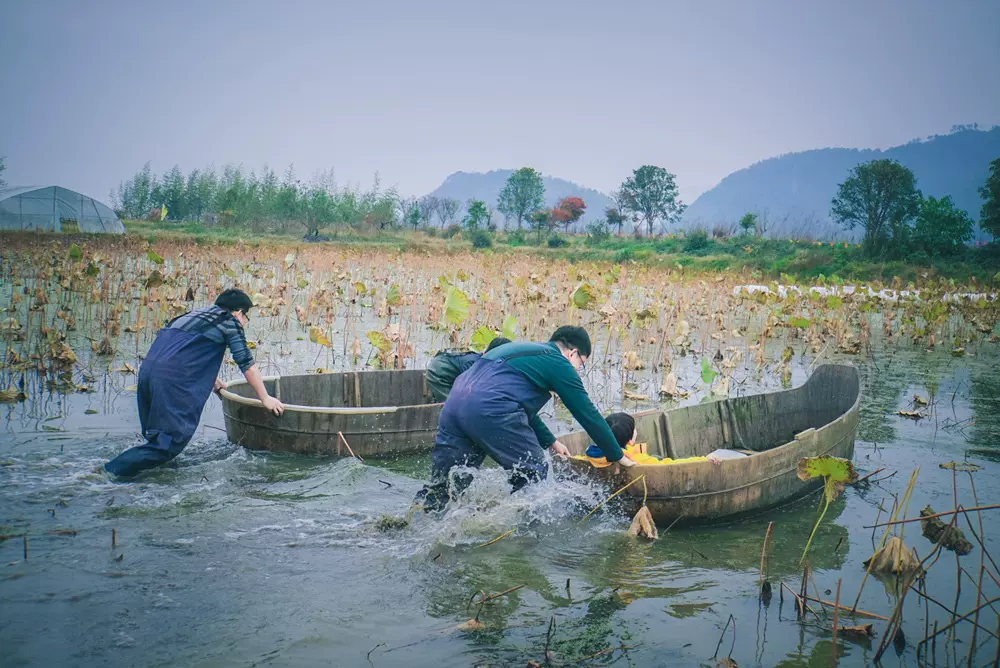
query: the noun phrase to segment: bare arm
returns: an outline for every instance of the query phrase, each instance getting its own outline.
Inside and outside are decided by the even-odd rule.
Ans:
[[[257,366],[254,364],[243,373],[248,383],[255,392],[258,398],[267,410],[271,411],[279,416],[283,413],[284,407],[282,403],[268,394]]]

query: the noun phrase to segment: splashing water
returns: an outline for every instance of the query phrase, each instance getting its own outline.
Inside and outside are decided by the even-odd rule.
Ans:
[[[538,535],[568,524],[566,520],[583,517],[589,510],[608,497],[605,487],[593,481],[578,477],[560,478],[550,472],[547,478],[512,493],[507,471],[494,467],[479,469],[457,467],[452,474],[470,474],[474,477],[469,487],[449,503],[442,516],[434,517],[417,514],[407,532],[413,536],[408,543],[416,553],[440,547],[477,546],[513,529],[517,535]],[[593,526],[608,530],[617,529],[624,518],[609,512],[592,518]]]

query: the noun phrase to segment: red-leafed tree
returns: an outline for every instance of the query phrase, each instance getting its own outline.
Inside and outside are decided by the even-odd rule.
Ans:
[[[585,212],[586,206],[585,202],[579,197],[565,197],[559,201],[557,205],[552,211],[552,215],[553,219],[564,226],[564,231],[568,233],[569,226],[579,220]]]
[[[569,210],[556,206],[549,211],[549,224],[554,227],[562,224],[568,230],[569,223],[571,214]]]

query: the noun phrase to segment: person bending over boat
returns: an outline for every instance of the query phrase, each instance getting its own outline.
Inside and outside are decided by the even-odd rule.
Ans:
[[[510,480],[514,492],[528,483],[547,477],[547,467],[544,450],[567,457],[569,450],[554,437],[538,415],[538,411],[548,402],[554,392],[597,444],[608,461],[627,466],[635,465],[622,451],[615,436],[589,398],[579,375],[591,353],[591,340],[582,327],[564,326],[557,329],[547,343],[508,342],[486,353],[467,371],[459,376],[441,411],[432,457],[432,479],[417,495],[417,503],[422,502],[425,511],[442,510],[452,494],[459,494],[471,481],[471,476],[459,476],[449,490],[449,473],[455,465],[479,467],[487,455],[511,473]]]
[[[148,442],[128,449],[103,466],[106,471],[118,477],[131,477],[144,470],[158,466],[176,457],[194,436],[203,408],[211,392],[219,392],[224,384],[217,378],[227,348],[265,408],[279,416],[283,413],[284,405],[267,393],[259,371],[248,348],[243,328],[249,320],[248,311],[254,306],[249,296],[241,290],[229,289],[220,294],[212,306],[191,311],[172,320],[160,330],[139,369],[137,390],[138,408],[142,433]]]
[[[617,412],[608,415],[605,420],[615,437],[618,444],[623,451],[633,444],[637,436],[637,431],[635,421],[633,417],[627,413],[621,412]],[[605,457],[604,453],[599,446],[595,444],[591,444],[586,451],[587,456],[593,458],[598,458]]]
[[[435,402],[442,402],[446,400],[458,376],[470,368],[483,355],[474,351],[460,352],[452,352],[442,351],[437,353],[427,365],[426,373],[428,385]],[[496,337],[491,341],[486,350],[488,352],[512,340],[502,337]]]

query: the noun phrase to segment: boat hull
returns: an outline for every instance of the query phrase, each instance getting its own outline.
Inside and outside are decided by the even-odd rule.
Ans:
[[[679,458],[705,455],[717,448],[739,449],[755,451],[750,457],[724,460],[717,464],[706,461],[660,466],[615,467],[595,468],[585,461],[569,460],[571,470],[600,480],[616,490],[644,475],[645,486],[639,481],[617,497],[630,515],[640,508],[644,499],[655,521],[662,525],[727,521],[788,503],[821,487],[822,481],[799,481],[796,469],[801,458],[825,455],[851,459],[859,420],[860,384],[855,367],[825,364],[800,388],[721,401],[662,412],[650,411],[636,415],[639,441],[649,443],[649,454]],[[559,438],[575,454],[582,454],[589,441],[584,431]]]

